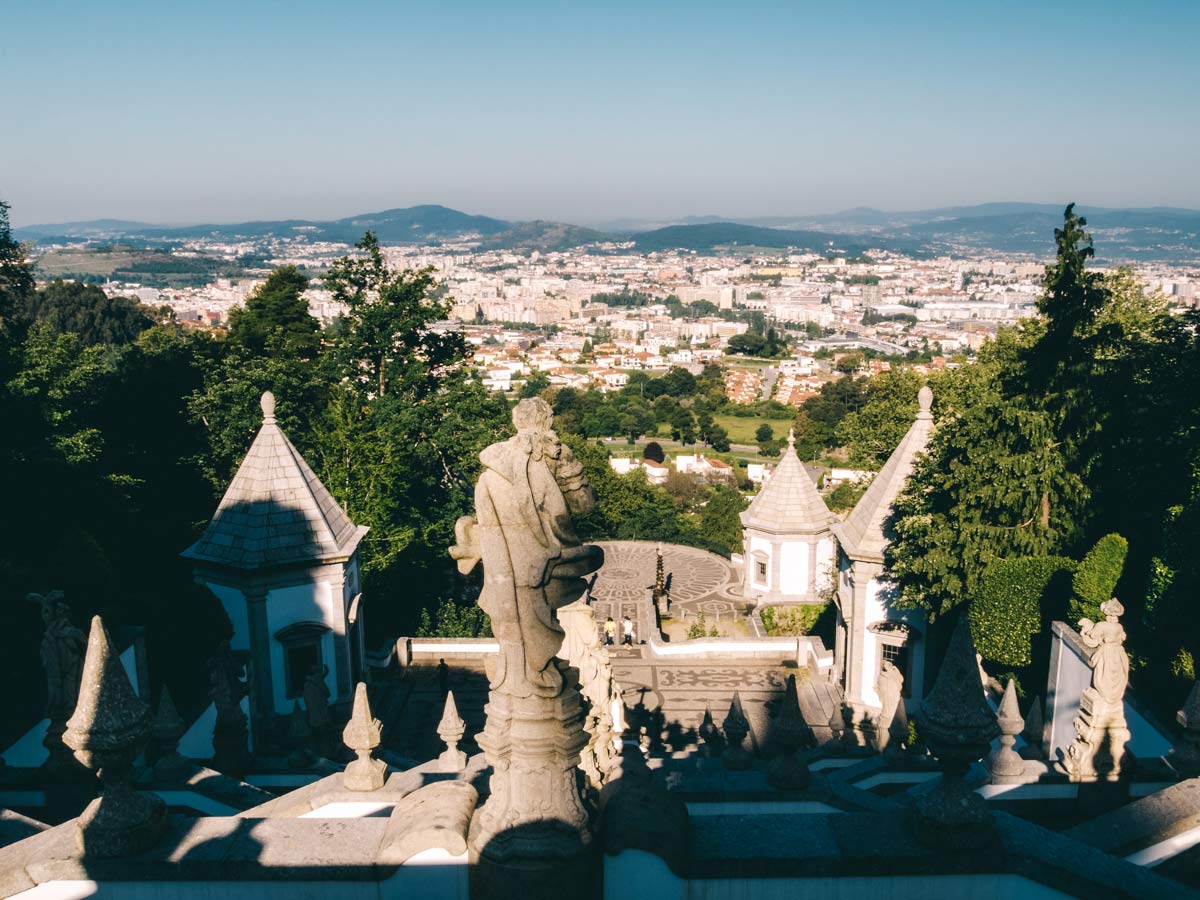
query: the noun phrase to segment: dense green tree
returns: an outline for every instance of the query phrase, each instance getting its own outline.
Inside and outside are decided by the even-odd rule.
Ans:
[[[430,297],[435,283],[430,269],[396,271],[388,266],[375,234],[369,232],[354,246],[359,253],[334,261],[325,277],[325,285],[348,309],[332,351],[338,370],[362,398],[396,396],[418,401],[441,389],[444,371],[465,359],[465,341],[457,330],[435,328],[434,323],[449,316],[450,304]]]
[[[536,397],[551,386],[549,376],[543,371],[537,370],[532,372],[522,385],[517,395],[521,399]]]
[[[740,514],[746,507],[746,501],[742,494],[735,488],[723,485],[716,485],[701,512],[698,528],[698,536],[706,548],[727,556],[742,549],[742,530]]]
[[[154,324],[154,319],[150,311],[135,300],[121,297],[108,298],[99,286],[58,279],[30,295],[25,314],[33,322],[46,323],[54,333],[74,333],[85,347],[99,344],[114,346],[129,344],[142,332]]]
[[[848,449],[851,465],[877,470],[883,465],[911,426],[918,409],[917,396],[921,386],[921,378],[909,369],[896,369],[881,373],[867,380],[865,401],[859,409],[848,412],[835,427],[836,441]]]
[[[303,297],[310,280],[292,264],[275,269],[248,297],[244,305],[233,310],[230,315],[230,341],[245,348],[254,355],[283,355],[306,359],[314,358],[320,350],[319,322],[308,313],[308,301]]]
[[[729,452],[731,448],[730,440],[728,432],[724,427],[718,424],[715,424],[710,427],[708,434],[708,444],[715,450],[719,452]]]
[[[993,561],[1009,557],[1049,555],[1070,542],[1086,499],[1086,488],[1078,476],[1068,470],[1049,416],[996,394],[982,398],[962,415],[938,428],[895,507],[894,540],[887,551],[890,568],[901,584],[903,602],[924,607],[933,615],[942,614],[972,595],[982,574]]]

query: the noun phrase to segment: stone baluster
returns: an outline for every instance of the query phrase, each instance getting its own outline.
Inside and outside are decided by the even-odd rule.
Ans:
[[[953,632],[935,685],[922,703],[920,727],[931,754],[942,767],[943,776],[932,789],[919,797],[915,806],[918,839],[927,846],[949,849],[981,848],[993,840],[994,830],[991,813],[982,798],[966,785],[965,776],[971,765],[987,754],[990,743],[999,733],[998,724],[984,696],[967,616],[962,613]]]
[[[1000,746],[987,757],[987,764],[993,783],[1010,783],[1021,780],[1024,770],[1024,761],[1014,748],[1016,737],[1023,731],[1024,721],[1020,714],[1015,683],[1010,677],[997,712],[997,721],[1000,732]]]
[[[726,768],[734,770],[748,769],[753,763],[752,754],[741,745],[749,733],[749,724],[744,713],[740,694],[735,691],[727,714],[722,724],[726,743],[722,758]]]
[[[157,756],[154,766],[154,772],[157,778],[164,780],[174,780],[182,778],[192,767],[191,762],[178,753],[178,745],[186,727],[175,706],[169,689],[165,685],[161,692],[158,705],[152,724],[152,732],[156,748]]]
[[[162,834],[167,822],[165,803],[156,795],[134,791],[132,775],[133,762],[151,734],[150,708],[137,697],[99,616],[95,616],[91,624],[77,705],[66,725],[63,739],[83,766],[98,773],[104,786],[101,796],[91,802],[77,819],[80,845],[85,857],[117,857],[137,854],[150,848]]]
[[[343,740],[346,746],[356,754],[356,759],[348,763],[343,773],[343,785],[347,790],[362,791],[374,791],[383,787],[386,775],[386,762],[373,758],[372,753],[381,743],[381,723],[372,716],[369,704],[366,683],[359,682],[356,687],[351,717],[343,731]]]
[[[458,772],[466,769],[467,755],[464,751],[457,749],[457,745],[464,737],[466,725],[458,713],[454,696],[452,691],[448,690],[443,715],[437,727],[439,737],[446,743],[447,749],[438,757],[438,772]]]
[[[768,768],[768,780],[774,787],[786,790],[800,790],[808,786],[811,777],[807,764],[798,755],[798,751],[809,742],[809,730],[800,709],[795,674],[789,676],[782,704],[775,720],[772,736],[780,745],[781,753],[772,760]]]

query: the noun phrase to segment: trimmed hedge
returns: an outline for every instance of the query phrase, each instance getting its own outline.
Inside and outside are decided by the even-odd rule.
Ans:
[[[1052,594],[1061,588],[1065,589],[1064,579],[1056,577],[1076,570],[1078,564],[1070,558],[1048,556],[1016,558],[1002,561],[989,568],[982,578],[977,594],[969,607],[969,618],[976,649],[985,659],[1005,666],[1022,667],[1032,664],[1031,639],[1043,629],[1043,621],[1053,600]]]
[[[1085,617],[1095,622],[1104,618],[1099,606],[1112,597],[1122,573],[1128,548],[1128,541],[1119,534],[1113,533],[1100,538],[1079,565],[1073,577],[1072,586],[1074,594],[1070,607],[1071,620],[1073,625]]]

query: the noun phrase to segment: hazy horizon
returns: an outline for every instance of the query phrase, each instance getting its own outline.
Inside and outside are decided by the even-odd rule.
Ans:
[[[6,11],[8,79],[6,137],[0,148],[0,189],[16,226],[107,218],[174,224],[292,218],[322,220],[429,202],[507,220],[547,219],[588,224],[626,218],[664,220],[709,215],[733,218],[816,215],[858,207],[913,210],[1001,201],[1068,202],[1110,207],[1200,207],[1198,87],[1200,80],[1180,36],[1200,32],[1200,4],[1170,0],[1133,5],[1099,0],[1083,12],[1023,1],[1000,9],[940,1],[901,5],[874,0],[836,9],[759,1],[733,8],[709,2],[564,8],[540,1],[500,6],[468,0],[441,9],[371,1],[334,16],[326,4],[214,2],[193,8],[135,0],[93,5],[77,0],[48,0]]]

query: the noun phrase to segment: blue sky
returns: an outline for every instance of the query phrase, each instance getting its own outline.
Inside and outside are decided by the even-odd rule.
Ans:
[[[0,132],[0,196],[12,202],[15,225],[107,216],[169,222],[328,217],[433,202],[502,217],[596,221],[619,216],[780,215],[826,212],[861,205],[901,209],[1001,200],[1200,207],[1200,67],[1194,61],[1200,2],[984,3],[967,2],[603,3],[207,2],[26,0],[0,13],[5,105]]]

